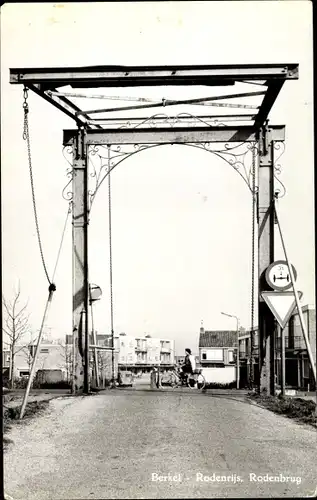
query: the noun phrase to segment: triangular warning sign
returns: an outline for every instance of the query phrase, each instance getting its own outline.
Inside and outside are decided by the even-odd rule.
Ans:
[[[294,292],[290,291],[268,291],[261,294],[264,300],[280,325],[283,330],[288,321],[296,306],[296,302]],[[300,300],[302,296],[302,292],[298,292],[299,298]]]

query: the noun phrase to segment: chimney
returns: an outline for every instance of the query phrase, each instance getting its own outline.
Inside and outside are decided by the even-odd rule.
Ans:
[[[201,334],[205,332],[204,330],[203,321],[204,320],[201,320],[200,333]]]

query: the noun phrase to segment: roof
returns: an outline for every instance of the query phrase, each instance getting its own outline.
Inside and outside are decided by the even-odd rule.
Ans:
[[[310,311],[314,311],[315,309],[315,305],[311,304],[307,304],[302,306],[302,312]],[[298,309],[296,306],[292,315],[293,316],[300,314],[298,313]]]
[[[199,347],[236,347],[237,343],[237,331],[220,331],[210,331],[200,332]]]

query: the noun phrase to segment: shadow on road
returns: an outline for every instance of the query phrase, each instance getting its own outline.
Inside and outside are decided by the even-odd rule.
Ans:
[[[236,393],[225,392],[219,393],[212,392],[207,390],[207,391],[192,390],[188,388],[170,389],[172,388],[164,387],[161,389],[151,389],[149,386],[145,387],[136,386],[138,387],[122,387],[117,389],[110,392],[113,396],[118,396],[123,393],[127,396],[138,396],[143,397],[147,395],[151,395],[156,394],[158,397],[163,395],[165,397],[173,397],[181,395],[185,396],[211,398],[231,400],[245,404],[252,404],[248,398],[246,392]],[[107,392],[109,395],[109,390]]]

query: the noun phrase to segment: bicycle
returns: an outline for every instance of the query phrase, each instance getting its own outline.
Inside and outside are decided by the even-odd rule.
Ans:
[[[166,384],[171,386],[173,390],[178,387],[188,387],[193,390],[195,389],[202,390],[205,388],[206,382],[201,369],[194,370],[194,374],[186,374],[185,378],[181,376],[181,371],[176,367],[170,374],[169,378],[166,382]],[[161,379],[159,385],[162,389]]]

